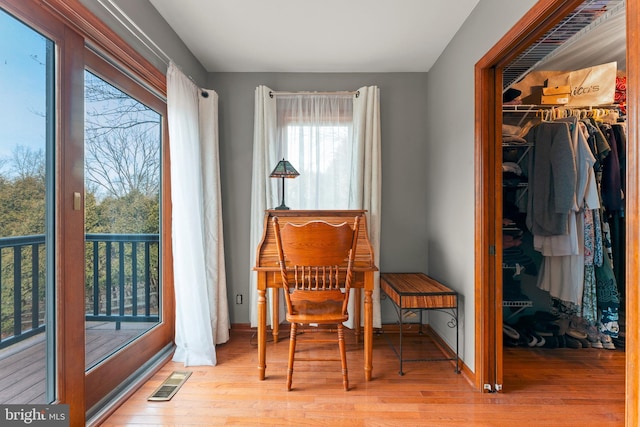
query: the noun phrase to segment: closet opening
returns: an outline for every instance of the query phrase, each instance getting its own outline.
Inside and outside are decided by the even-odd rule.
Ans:
[[[502,103],[502,212],[502,267],[503,345],[507,347],[625,350],[625,214],[627,129],[626,124],[626,57],[625,2],[618,0],[602,1],[586,0],[504,68]],[[596,358],[600,355],[592,351],[587,355]]]
[[[638,35],[625,29],[638,24],[640,5],[623,1],[574,1],[542,0],[476,65],[477,178],[482,190],[477,205],[477,274],[478,278],[476,380],[479,390],[509,392],[509,382],[504,380],[513,352],[544,352],[548,355],[568,354],[576,364],[574,374],[567,377],[579,381],[590,376],[609,375],[615,374],[620,388],[625,388],[626,425],[638,425],[637,288],[629,285],[637,282],[638,194],[637,106],[635,95],[640,79],[633,65],[638,63]],[[573,82],[590,68],[608,68],[588,92]],[[603,90],[588,102],[577,100],[583,94]],[[571,16],[582,27],[568,34]],[[570,186],[550,187],[551,182],[563,178]],[[587,41],[590,35],[599,41],[594,45]],[[594,15],[585,24],[584,14]],[[605,49],[595,53],[600,42]]]

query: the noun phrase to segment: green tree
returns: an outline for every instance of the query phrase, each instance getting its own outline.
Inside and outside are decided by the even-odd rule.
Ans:
[[[44,157],[42,150],[34,151],[22,146],[16,146],[13,151],[11,157],[2,159],[0,163],[5,165],[4,172],[0,173],[0,237],[33,235],[44,233],[45,207],[45,193],[46,189]]]

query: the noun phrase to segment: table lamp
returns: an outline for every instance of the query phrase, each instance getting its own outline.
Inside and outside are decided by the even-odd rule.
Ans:
[[[300,175],[297,170],[287,161],[283,158],[276,166],[270,175],[271,178],[282,178],[282,197],[280,206],[279,206],[274,209],[279,210],[287,210],[290,208],[285,205],[285,186],[284,182],[285,178],[295,178]]]

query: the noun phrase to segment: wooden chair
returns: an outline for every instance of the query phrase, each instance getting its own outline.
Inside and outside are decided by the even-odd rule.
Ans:
[[[353,263],[358,237],[359,217],[355,218],[353,228],[346,222],[339,225],[333,225],[324,221],[311,221],[301,225],[287,223],[280,228],[277,216],[273,220],[274,229],[287,311],[286,318],[291,325],[287,378],[287,391],[291,389],[298,325],[318,324],[323,325],[336,325],[337,331],[344,389],[349,390],[343,323],[349,319],[347,309],[353,272]],[[336,359],[304,359],[309,360],[338,360]]]

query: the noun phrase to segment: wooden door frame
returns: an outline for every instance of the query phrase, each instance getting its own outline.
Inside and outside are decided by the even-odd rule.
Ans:
[[[523,17],[475,66],[475,180],[476,184],[475,223],[475,329],[476,347],[475,352],[476,368],[475,385],[478,390],[495,390],[495,384],[502,384],[502,279],[501,275],[502,253],[501,215],[502,203],[501,174],[501,123],[502,69],[534,41],[581,4],[583,0],[540,0]],[[638,30],[640,23],[640,3],[626,2],[627,35],[627,130],[626,241],[635,243],[626,245],[626,346],[626,426],[638,426],[640,358],[638,350],[640,339],[638,312],[640,294],[634,286],[640,277],[639,249],[640,233],[640,160],[638,123],[640,119],[637,102],[640,88],[640,34]]]

